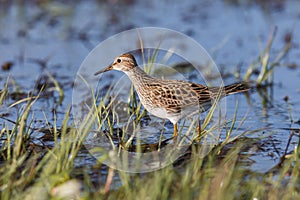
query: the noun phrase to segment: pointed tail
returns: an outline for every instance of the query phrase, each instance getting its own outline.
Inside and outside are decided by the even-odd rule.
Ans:
[[[246,83],[242,82],[240,83],[236,83],[229,85],[225,86],[225,92],[226,96],[232,94],[243,92],[244,92],[250,89]]]

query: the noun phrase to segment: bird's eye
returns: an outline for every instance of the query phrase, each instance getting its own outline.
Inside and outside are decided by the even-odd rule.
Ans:
[[[121,63],[121,59],[117,59],[117,63]]]

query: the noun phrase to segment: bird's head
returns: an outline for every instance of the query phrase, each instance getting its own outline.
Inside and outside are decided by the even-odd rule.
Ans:
[[[123,54],[115,58],[114,62],[112,64],[101,70],[96,72],[94,75],[97,75],[103,73],[107,71],[114,70],[122,71],[126,73],[127,72],[128,72],[137,66],[136,59],[135,61],[134,55],[126,53],[128,54]]]

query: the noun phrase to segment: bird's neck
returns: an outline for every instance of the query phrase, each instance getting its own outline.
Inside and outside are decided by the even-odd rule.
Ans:
[[[138,67],[135,67],[129,71],[125,72],[127,76],[128,76],[136,88],[138,84],[141,85],[142,85],[146,82],[151,80],[154,79],[145,72],[145,71]]]

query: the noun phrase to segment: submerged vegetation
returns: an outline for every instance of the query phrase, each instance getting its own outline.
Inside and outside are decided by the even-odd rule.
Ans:
[[[249,66],[244,78],[245,81],[249,81],[250,77],[254,74],[257,69],[260,69],[258,73],[259,73],[256,80],[256,85],[259,87],[265,85],[272,85],[273,83],[274,78],[273,76],[275,67],[282,66],[281,60],[285,57],[291,47],[292,38],[292,34],[291,33],[287,34],[285,42],[286,42],[285,46],[283,48],[275,58],[274,60],[271,60],[270,55],[271,57],[271,48],[277,31],[277,27],[275,27],[270,34],[268,40],[266,47],[261,53],[257,59]]]

